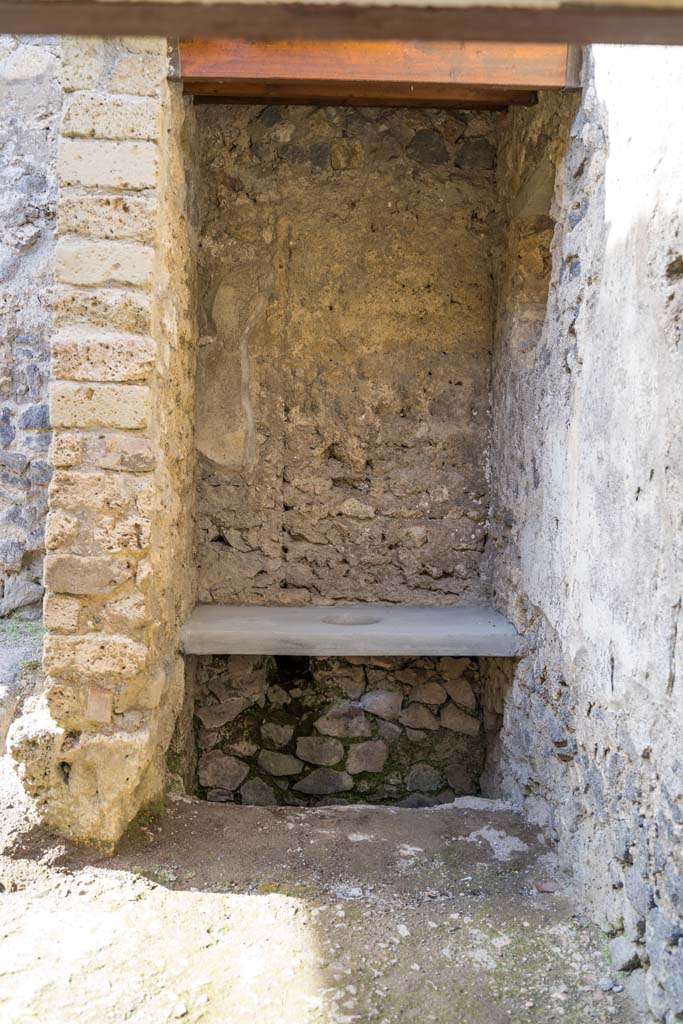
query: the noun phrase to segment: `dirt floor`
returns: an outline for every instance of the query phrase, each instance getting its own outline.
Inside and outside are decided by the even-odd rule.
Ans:
[[[575,915],[554,869],[554,860],[535,830],[504,806],[467,797],[444,809],[390,809],[365,806],[312,809],[237,807],[174,796],[161,819],[131,829],[113,859],[89,855],[44,836],[35,827],[30,808],[4,763],[0,829],[0,1019],[5,1024],[153,1024],[175,1020],[213,1024],[428,1024],[471,1024],[638,1021],[606,959],[604,938]]]

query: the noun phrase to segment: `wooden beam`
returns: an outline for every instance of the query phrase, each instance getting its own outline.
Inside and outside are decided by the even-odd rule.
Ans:
[[[291,104],[298,105],[404,107],[436,107],[440,108],[502,110],[514,105],[533,105],[537,100],[537,93],[531,90],[511,89],[487,89],[480,87],[437,85],[412,85],[390,82],[366,83],[310,82],[279,82],[275,83],[229,82],[184,83],[184,91],[195,97],[195,102]]]
[[[294,41],[252,42],[234,39],[194,40],[181,41],[178,50],[178,69],[186,92],[198,96],[221,97],[234,102],[279,102],[348,105],[420,106],[501,109],[511,104],[529,104],[535,101],[536,89],[566,88],[573,63],[568,60],[569,47],[563,44],[545,45],[458,43],[403,41]]]
[[[411,0],[391,4],[313,3],[302,0],[263,2],[225,0],[185,2],[172,0],[0,0],[0,31],[6,33],[119,35],[124,34],[247,38],[252,40],[295,39],[403,39],[529,42],[683,44],[683,0],[672,0],[665,6],[645,2],[635,5],[589,2],[557,3],[553,0],[539,0],[532,6],[528,0],[512,0],[496,5],[437,0],[429,7]]]
[[[275,82],[399,83],[412,85],[477,86],[529,89],[565,88],[567,84],[567,46],[562,44],[540,45],[508,44],[504,43],[352,40],[334,41],[289,40],[266,42],[251,42],[241,39],[189,39],[179,43],[180,76],[187,83],[245,81],[256,83]]]

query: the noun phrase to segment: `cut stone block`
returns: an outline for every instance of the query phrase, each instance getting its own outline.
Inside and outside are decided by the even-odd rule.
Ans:
[[[513,626],[490,607],[424,607],[400,605],[352,605],[333,608],[323,606],[289,607],[237,606],[213,604],[196,606],[183,628],[181,638],[184,651],[189,654],[249,654],[338,656],[351,655],[403,655],[416,656],[457,655],[506,657],[520,654],[520,640]]]

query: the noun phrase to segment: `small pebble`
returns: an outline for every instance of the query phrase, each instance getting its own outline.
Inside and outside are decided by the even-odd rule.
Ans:
[[[598,981],[598,987],[601,991],[606,992],[612,990],[613,986],[612,980],[608,977],[601,977]]]
[[[187,1015],[188,1011],[187,1006],[182,1002],[177,1004],[173,1011],[173,1015],[175,1019],[181,1018]]]

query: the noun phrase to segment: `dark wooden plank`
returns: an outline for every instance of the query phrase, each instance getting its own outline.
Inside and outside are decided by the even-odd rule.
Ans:
[[[565,78],[567,88],[579,88],[581,84],[581,75],[583,59],[583,48],[578,45],[569,45],[567,48],[567,61]]]
[[[184,92],[194,95],[196,102],[294,104],[341,106],[398,106],[501,110],[513,105],[531,105],[537,101],[537,92],[530,90],[420,84],[412,87],[409,83],[277,82],[225,82],[215,80],[208,82],[184,82]]]
[[[683,6],[679,0],[677,7],[595,5],[571,3],[530,7],[513,0],[505,7],[483,6],[398,6],[292,3],[252,3],[154,2],[110,0],[0,0],[0,29],[3,33],[120,35],[125,34],[220,37],[238,37],[257,40],[292,39],[403,39],[589,43],[594,42],[658,44],[683,44]]]
[[[179,42],[180,76],[195,83],[219,79],[264,81],[387,82],[499,86],[505,88],[542,89],[563,88],[567,85],[568,47],[563,44],[537,44],[479,43],[384,40],[283,40],[268,42],[252,42],[242,39],[190,39]]]

